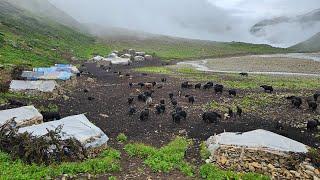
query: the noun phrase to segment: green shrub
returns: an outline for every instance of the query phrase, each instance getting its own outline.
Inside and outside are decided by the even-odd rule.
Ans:
[[[117,137],[118,138],[116,138],[118,142],[122,142],[123,143],[127,141],[127,137],[124,133],[120,133]]]
[[[209,158],[211,154],[207,148],[207,146],[204,140],[200,145],[200,155],[203,160],[205,160]]]
[[[0,152],[0,179],[42,179],[48,177],[55,177],[59,176],[63,174],[74,175],[81,173],[99,174],[106,173],[117,172],[121,170],[119,159],[120,159],[120,152],[114,149],[109,148],[101,153],[101,155],[96,158],[92,159],[88,159],[82,162],[69,162],[63,163],[59,165],[51,165],[47,166],[37,165],[34,164],[30,165],[26,164],[19,160],[12,160],[8,154]]]

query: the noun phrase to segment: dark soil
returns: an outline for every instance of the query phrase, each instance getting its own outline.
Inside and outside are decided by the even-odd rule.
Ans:
[[[78,114],[85,113],[88,119],[99,127],[111,138],[108,144],[112,147],[123,149],[123,146],[118,144],[115,139],[119,133],[125,133],[131,142],[141,142],[158,147],[168,143],[177,135],[185,135],[182,130],[185,130],[188,138],[193,138],[195,142],[193,147],[187,151],[187,160],[197,165],[201,164],[199,153],[199,143],[211,136],[225,131],[234,132],[243,132],[258,129],[265,129],[277,133],[306,144],[310,146],[316,147],[317,140],[313,134],[303,129],[299,129],[291,127],[284,127],[284,130],[276,130],[274,118],[263,118],[253,113],[246,113],[240,118],[229,120],[223,120],[216,124],[207,124],[202,121],[201,116],[204,111],[203,106],[210,101],[219,99],[223,96],[228,96],[226,91],[221,95],[215,95],[213,90],[208,90],[182,89],[182,97],[177,97],[178,91],[183,80],[173,76],[151,74],[145,75],[131,71],[133,67],[149,65],[162,65],[161,61],[157,61],[146,64],[139,64],[131,66],[118,67],[114,67],[108,72],[92,63],[86,63],[85,66],[89,73],[76,79],[75,87],[72,87],[71,91],[65,94],[71,99],[65,101],[62,97],[52,101],[38,101],[33,103],[40,105],[50,103],[57,104],[61,113],[62,117]],[[154,173],[148,168],[143,166],[143,162],[139,159],[129,158],[123,151],[122,162],[123,171],[119,174],[115,174],[121,179],[146,179],[150,178],[155,179],[186,179],[180,172],[173,172],[169,174],[161,173]],[[137,95],[145,90],[136,85],[132,88],[129,88],[128,83],[148,82],[155,81],[158,83],[154,89],[153,100],[154,104],[158,104],[162,98],[166,100],[166,113],[162,115],[157,115],[153,106],[151,109],[151,115],[148,121],[144,122],[139,120],[139,113],[146,108],[146,104],[142,102],[137,102]],[[179,105],[188,113],[186,121],[182,120],[180,124],[174,124],[171,117],[171,113],[173,109],[169,99],[169,92],[174,93]],[[129,116],[128,113],[129,106],[126,99],[131,96],[135,97],[133,105],[138,111],[137,115]],[[184,96],[188,94],[196,97],[195,104],[191,105]],[[292,112],[289,106],[283,113],[287,114]],[[167,78],[167,82],[162,84],[160,80],[164,77]],[[277,120],[286,121],[280,114]],[[126,72],[132,75],[132,79],[125,76]],[[95,82],[87,81],[88,78],[93,78]],[[94,100],[89,101],[87,97],[94,97]],[[113,72],[121,72],[124,76],[120,77],[118,73]],[[158,89],[159,85],[163,85],[163,89]],[[83,92],[84,89],[89,89],[88,93]],[[247,93],[243,90],[242,94]]]

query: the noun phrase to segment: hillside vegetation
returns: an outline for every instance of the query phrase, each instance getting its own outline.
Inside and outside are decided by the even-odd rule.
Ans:
[[[20,9],[5,1],[0,1],[0,43],[1,47],[0,52],[0,63],[5,65],[16,64],[26,64],[31,66],[48,65],[58,62],[64,62],[68,59],[73,56],[80,58],[89,58],[95,53],[105,54],[111,51],[109,47],[97,42],[95,38],[76,31],[66,26],[57,23],[48,19],[35,16],[30,13]]]
[[[120,50],[127,48],[133,48],[150,53],[154,53],[163,60],[181,60],[198,58],[215,57],[249,54],[276,53],[282,53],[289,50],[276,48],[266,45],[258,45],[234,42],[228,43],[196,40],[192,40],[155,35],[142,39],[134,37],[119,40],[113,39],[103,39],[103,35],[97,37],[75,30],[72,26],[67,26],[57,23],[57,19],[63,16],[48,18],[47,16],[43,17],[37,16],[25,10],[20,9],[15,3],[10,3],[6,0],[0,0],[0,63],[10,67],[13,64],[24,64],[32,66],[41,66],[50,65],[59,62],[65,62],[74,56],[81,59],[89,59],[95,54],[106,55],[115,49]],[[67,18],[70,19],[69,15]]]
[[[316,52],[320,51],[320,32],[318,33],[309,39],[296,45],[291,47],[290,49],[293,49],[294,51],[305,52]]]

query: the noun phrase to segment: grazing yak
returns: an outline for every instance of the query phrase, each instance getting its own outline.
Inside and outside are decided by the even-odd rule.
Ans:
[[[241,109],[238,105],[237,108],[237,114],[240,118],[242,115],[242,111],[243,113],[242,107]]]
[[[215,112],[205,112],[202,116],[202,120],[207,123],[218,123],[218,119],[221,119],[222,117],[221,115]]]
[[[180,124],[182,117],[179,113],[172,113],[172,118],[174,123],[179,124]]]
[[[48,122],[58,120],[62,119],[61,118],[60,114],[57,112],[46,112],[42,111],[41,113],[43,117],[44,122]]]
[[[90,91],[88,89],[84,89],[83,91],[84,93],[88,93]]]
[[[320,97],[320,92],[316,92],[313,96],[314,97],[314,101],[317,102],[319,97]]]
[[[260,87],[264,89],[265,93],[266,92],[272,93],[274,90],[272,86],[268,85],[261,85]]]
[[[143,121],[147,121],[149,118],[149,109],[146,109],[140,113],[140,120]]]
[[[174,94],[173,93],[169,93],[169,98],[172,100],[174,96]]]
[[[199,83],[195,85],[195,89],[201,89],[201,83]]]
[[[95,100],[95,98],[93,97],[88,97],[89,102],[90,101]]]
[[[133,83],[131,81],[129,84],[130,89],[131,88],[133,87]]]
[[[317,104],[314,100],[313,102],[313,99],[307,99],[307,103],[309,107],[311,110],[316,111],[318,105]]]
[[[134,115],[137,111],[136,112],[136,108],[132,107],[130,107],[129,110],[129,114],[130,116]]]
[[[320,125],[320,124],[319,120],[315,119],[316,120],[309,120],[307,123],[307,129],[310,131],[316,131],[318,126]]]
[[[145,83],[141,82],[140,83],[139,81],[138,86],[142,87],[141,88],[145,86]]]
[[[164,104],[159,104],[161,105],[158,105],[154,108],[156,108],[156,113],[158,114],[165,113],[166,108]]]
[[[232,89],[228,91],[230,96],[236,96],[237,95],[237,91],[234,89]]]
[[[248,76],[248,73],[244,72],[238,73],[242,76]]]
[[[129,105],[133,103],[134,99],[134,97],[129,97],[128,99],[128,103]]]
[[[212,82],[207,82],[203,87],[203,89],[209,89],[213,87],[214,85],[214,83]]]
[[[172,98],[171,102],[174,107],[176,107],[178,103],[177,100],[173,99]]]
[[[193,86],[191,83],[190,85],[188,81],[185,81],[187,82],[183,82],[181,85],[181,88],[192,88]]]
[[[195,100],[194,96],[189,96],[188,99],[189,103],[194,104]]]
[[[165,104],[165,100],[163,99],[162,99],[159,101],[161,102],[159,103],[164,105]]]
[[[291,102],[295,108],[300,108],[300,107],[302,103],[302,99],[300,97],[292,96],[290,96],[285,99],[291,100]]]
[[[161,82],[165,83],[167,80],[166,78],[161,78]]]
[[[186,111],[183,111],[181,107],[177,107],[176,109],[175,107],[175,112],[172,113],[172,116],[173,122],[179,124],[181,120],[181,119],[186,120],[187,116],[187,115]]]
[[[215,84],[217,85],[214,85],[214,89],[215,93],[223,93],[223,90],[224,86],[219,84]]]

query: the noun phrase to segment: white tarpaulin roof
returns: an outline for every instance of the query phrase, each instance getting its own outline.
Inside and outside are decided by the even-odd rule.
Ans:
[[[120,65],[129,65],[131,62],[130,58],[122,58],[116,57],[118,58],[107,58],[104,60],[109,61],[111,62],[111,64]]]
[[[272,150],[288,152],[301,152],[305,153],[308,152],[307,146],[301,143],[280,135],[276,134],[272,132],[260,129],[256,130],[243,133],[239,133],[225,132],[215,136],[210,137],[207,141],[207,144],[211,144],[212,145],[216,144],[223,145],[228,145],[243,146],[257,148],[265,148],[269,150]]]
[[[15,120],[17,124],[17,126],[21,126],[35,124],[44,122],[43,121],[43,117],[34,106],[24,106],[26,107],[14,108],[16,109],[11,109],[0,111],[0,126],[7,122],[9,120],[15,117]]]
[[[35,125],[19,129],[19,133],[29,132],[36,136],[41,136],[47,133],[47,129],[50,130],[55,130],[59,125],[63,125],[63,127],[61,133],[62,139],[74,138],[81,142],[85,147],[98,147],[103,145],[106,144],[109,139],[105,133],[99,128],[93,124],[87,119],[85,115],[81,114],[81,115],[70,116],[62,119],[60,120],[43,123],[44,124]]]
[[[16,80],[12,80],[10,86],[10,90],[13,91],[22,91],[31,90],[35,90],[43,92],[51,92],[55,89],[56,83],[55,81],[28,81]]]

